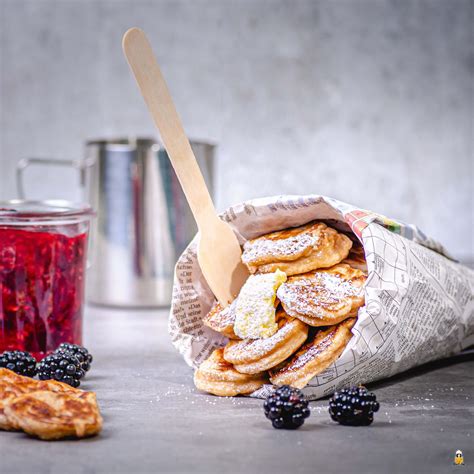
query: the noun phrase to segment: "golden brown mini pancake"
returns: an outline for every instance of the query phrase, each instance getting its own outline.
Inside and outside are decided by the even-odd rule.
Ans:
[[[341,263],[350,265],[353,268],[358,269],[362,271],[366,274],[368,273],[367,263],[366,261],[364,249],[362,245],[358,241],[354,242],[352,247],[347,258],[342,261]]]
[[[284,309],[290,316],[295,317],[314,327],[332,325],[351,317],[357,315],[358,310],[365,302],[363,287],[367,277],[364,273],[345,264],[340,264],[328,269],[315,271],[291,277],[278,288],[277,295]]]
[[[223,357],[228,362],[232,363],[237,371],[244,373],[249,374],[256,374],[264,371],[276,366],[287,358],[292,354],[303,344],[307,337],[308,331],[308,327],[302,322],[297,319],[289,317],[281,307],[277,312],[276,319],[279,328],[275,334],[267,338],[261,339],[248,339],[240,341],[230,341],[225,348]]]
[[[224,360],[223,355],[224,349],[220,348],[215,350],[207,360],[203,362],[195,372],[194,377],[195,386],[200,390],[219,396],[233,396],[241,394],[248,394],[253,392],[259,388],[268,381],[266,374],[259,374],[249,375],[238,372],[231,364]]]
[[[79,394],[83,392],[68,385],[57,381],[51,380],[40,381],[27,377],[19,375],[5,368],[0,368],[0,429],[5,430],[16,430],[20,427],[11,420],[7,419],[4,410],[5,406],[19,396],[41,390],[46,390],[56,392],[65,392],[73,394]]]
[[[234,302],[223,309],[219,302],[215,302],[210,311],[203,319],[203,323],[207,326],[231,339],[239,339],[234,330],[234,324],[236,315],[235,312],[235,299]]]
[[[4,410],[7,419],[14,425],[18,426],[27,433],[45,440],[50,440],[71,437],[83,438],[97,434],[102,429],[102,420],[97,403],[95,394],[91,392],[83,392],[79,394],[71,392],[57,392],[42,390],[21,395],[6,404]]]
[[[5,368],[0,368],[0,381],[7,383],[20,383],[29,381],[33,381],[33,379],[27,377],[21,376],[10,370]]]
[[[53,380],[37,380],[30,377],[19,375],[8,369],[0,368],[0,382],[6,383],[23,388],[25,392],[29,392],[39,390],[49,390],[57,392],[61,391],[76,392],[82,393],[84,391],[74,388],[67,384]]]
[[[303,226],[270,233],[248,241],[244,245],[244,251],[242,255],[242,261],[248,266],[250,273],[267,273],[274,272],[278,269],[285,272],[288,276],[303,273],[320,268],[331,267],[346,258],[352,245],[352,241],[345,235],[323,223],[313,222]]]
[[[21,376],[10,370],[5,368],[0,368],[0,430],[14,430],[18,428],[8,421],[3,409],[7,403],[17,397],[31,390],[33,386],[36,386],[37,381],[27,377]]]
[[[10,383],[6,382],[0,380],[0,430],[13,430],[17,428],[10,423],[9,423],[7,418],[4,412],[4,406],[17,397],[25,393],[20,387],[16,387]]]
[[[306,343],[291,357],[287,363],[270,373],[270,380],[275,385],[283,385],[287,384],[300,389],[304,388],[312,378],[321,373],[328,367],[338,359],[352,336],[351,329],[356,321],[355,317],[344,321],[338,324],[316,332],[312,339]]]

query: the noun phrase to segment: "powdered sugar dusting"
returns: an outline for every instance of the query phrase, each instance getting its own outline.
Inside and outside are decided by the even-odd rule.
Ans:
[[[307,315],[318,315],[318,308],[334,308],[347,303],[347,300],[361,297],[363,293],[363,284],[365,280],[365,275],[359,274],[354,280],[345,278],[336,272],[320,271],[315,271],[302,276],[290,277],[287,282],[281,285],[277,292],[277,296],[284,305],[286,310],[292,315],[300,314]]]
[[[276,346],[287,338],[289,334],[293,332],[299,323],[294,320],[290,321],[286,320],[286,323],[272,336],[266,339],[246,340],[230,343],[226,350],[226,355],[232,356],[233,363],[237,363],[248,362],[258,360],[273,350]]]
[[[242,261],[245,263],[251,263],[251,262],[263,259],[267,256],[272,256],[272,259],[278,257],[287,257],[294,256],[295,259],[299,257],[304,251],[316,245],[319,237],[308,234],[301,234],[284,240],[272,240],[264,238],[254,241],[249,241],[244,244],[244,252],[242,256]]]
[[[278,270],[274,273],[252,275],[248,278],[241,290],[237,299],[236,306],[236,314],[234,326],[234,332],[243,339],[250,338],[252,339],[270,337],[276,332],[278,328],[275,319],[275,307],[276,291],[281,284],[286,281],[286,274]]]
[[[226,307],[220,314],[220,318],[223,325],[227,326],[228,325],[233,325],[235,321],[235,304],[236,300],[234,300],[231,304]]]
[[[314,359],[319,355],[325,351],[332,343],[337,330],[336,328],[330,332],[318,342],[314,344],[318,340],[318,336],[316,333],[315,339],[311,342],[304,345],[297,353],[287,366],[283,367],[277,374],[289,371],[294,371],[299,369],[304,366],[310,361]]]
[[[320,239],[320,231],[327,226],[319,223],[300,227],[302,228],[285,230],[272,233],[253,240],[247,241],[244,245],[244,251],[242,257],[242,261],[247,264],[257,263],[261,264],[277,261],[280,259],[287,260],[294,260],[304,255],[307,250],[316,247]]]
[[[224,329],[234,324],[236,315],[235,311],[236,305],[236,299],[232,303],[223,309],[221,308],[220,303],[216,302],[210,312],[205,318],[216,328],[220,329]]]

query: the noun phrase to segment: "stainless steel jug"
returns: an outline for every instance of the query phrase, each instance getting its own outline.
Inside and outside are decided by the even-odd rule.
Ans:
[[[32,158],[21,160],[17,168],[17,177],[19,196],[24,198],[22,173],[31,164],[73,166],[79,169],[86,199],[97,213],[97,218],[92,227],[90,253],[91,267],[88,274],[86,298],[89,302],[100,305],[130,307],[149,307],[166,306],[170,304],[174,263],[197,230],[194,220],[179,183],[163,147],[154,139],[140,138],[138,139],[96,140],[87,142],[84,159],[79,161]],[[213,189],[213,164],[215,147],[207,143],[191,141],[192,147],[211,193]]]

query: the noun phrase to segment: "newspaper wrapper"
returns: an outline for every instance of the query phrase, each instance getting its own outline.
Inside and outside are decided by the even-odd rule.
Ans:
[[[269,232],[301,225],[313,220],[320,220],[341,231],[354,233],[363,245],[368,267],[368,276],[365,288],[365,305],[359,311],[357,321],[352,330],[353,336],[338,360],[322,373],[313,378],[303,391],[311,399],[321,398],[344,386],[380,380],[418,365],[455,354],[474,343],[474,272],[453,261],[440,244],[423,234],[419,229],[323,196],[310,195],[306,196],[280,196],[249,201],[230,208],[221,217],[234,228],[241,242]],[[177,261],[169,328],[172,341],[188,365],[196,367],[208,357],[215,348],[226,344],[226,338],[203,325],[202,320],[213,304],[214,298],[198,265],[196,252],[198,235]],[[272,388],[269,384],[251,395],[258,397],[266,396]]]

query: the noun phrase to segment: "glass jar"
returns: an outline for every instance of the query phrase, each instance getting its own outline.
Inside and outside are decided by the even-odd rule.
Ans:
[[[82,327],[87,250],[90,221],[94,214],[90,206],[62,201],[29,201],[13,200],[0,202],[0,353],[6,350],[19,350],[28,351],[39,360],[57,348],[61,342],[82,344]]]

